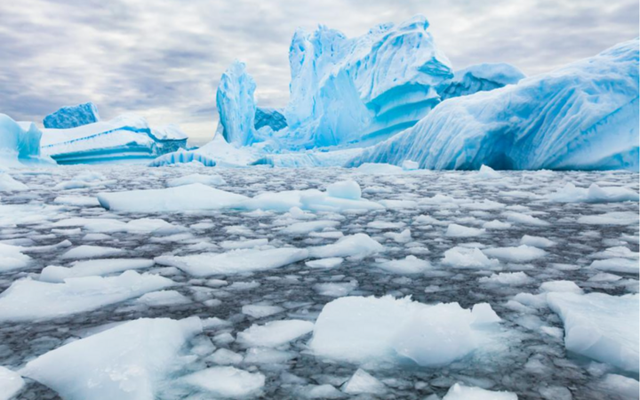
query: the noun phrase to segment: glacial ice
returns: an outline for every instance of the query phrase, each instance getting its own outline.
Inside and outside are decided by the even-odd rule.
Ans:
[[[231,65],[222,75],[219,84],[216,95],[216,102],[222,128],[222,135],[227,143],[231,144],[237,147],[246,146],[252,144],[255,140],[256,129],[255,125],[256,106],[254,100],[254,93],[256,85],[252,77],[247,74],[245,64],[236,60]]]
[[[23,376],[31,378],[53,389],[66,400],[151,400],[157,398],[162,383],[177,365],[180,350],[190,338],[202,331],[202,324],[198,318],[175,320],[164,318],[156,319],[137,319],[82,339],[74,341],[43,355],[28,363],[20,372]]]
[[[74,314],[93,310],[104,306],[140,296],[144,293],[165,288],[175,284],[169,279],[155,275],[141,275],[134,271],[127,271],[118,276],[105,278],[95,276],[64,279],[64,283],[53,283],[36,281],[28,278],[13,282],[10,287],[0,294],[0,320],[7,321],[41,320],[62,317]]]
[[[549,293],[546,298],[550,308],[560,316],[564,323],[565,335],[565,345],[568,350],[619,368],[625,371],[639,373],[639,346],[640,340],[639,333],[640,329],[638,317],[639,307],[639,298],[637,294],[632,295],[614,296],[602,293],[579,294],[575,293],[565,292],[561,293]]]
[[[291,148],[305,148],[344,145],[355,142],[379,141],[414,124],[439,102],[439,96],[435,89],[438,84],[453,76],[448,60],[444,54],[437,49],[430,34],[427,30],[429,24],[423,16],[417,16],[398,25],[388,24],[379,25],[360,37],[349,39],[341,32],[321,26],[311,35],[300,30],[296,31],[291,42],[289,58],[291,70],[290,99],[285,114],[289,127],[287,139]]]
[[[4,114],[0,114],[0,170],[9,167],[21,167],[25,164],[41,164],[54,163],[50,158],[41,155],[40,145],[41,145],[42,132],[38,129],[34,123],[28,122],[17,122]]]
[[[44,127],[50,129],[67,129],[89,124],[99,122],[100,118],[97,107],[91,102],[85,103],[73,106],[66,106],[46,116],[43,121]]]
[[[504,63],[485,63],[470,66],[454,72],[454,77],[439,84],[436,89],[442,101],[451,98],[469,95],[479,92],[493,90],[508,85],[516,84],[526,77],[521,71],[512,65]]]
[[[407,158],[419,162],[422,169],[478,169],[482,164],[499,169],[625,169],[638,170],[639,139],[638,84],[638,38],[617,45],[593,57],[567,65],[552,72],[522,79],[518,84],[443,101],[416,125],[370,148],[348,164],[354,166],[369,162],[381,162],[399,165]]]
[[[409,298],[395,299],[389,295],[381,298],[369,297],[342,297],[325,305],[316,322],[310,347],[317,356],[355,363],[380,362],[398,362],[404,360],[411,360],[421,366],[442,366],[464,357],[481,348],[490,338],[495,329],[495,322],[499,320],[491,308],[486,309],[474,307],[473,311],[461,308],[457,303],[430,305],[414,302]],[[482,350],[488,351],[489,345]]]
[[[107,121],[100,121],[76,127],[61,129],[43,129],[40,147],[43,155],[50,156],[59,164],[97,163],[114,162],[138,162],[151,160],[165,153],[174,152],[179,149],[186,147],[187,136],[177,126],[151,127],[144,118],[129,113]]]

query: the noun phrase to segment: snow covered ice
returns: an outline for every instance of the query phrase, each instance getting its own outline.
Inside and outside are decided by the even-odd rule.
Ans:
[[[558,202],[550,198],[569,183],[580,189],[592,186],[638,193],[638,174],[625,172],[534,172],[496,171],[501,177],[477,179],[478,172],[425,172],[380,165],[357,169],[326,168],[278,169],[259,167],[240,169],[198,166],[182,168],[109,165],[87,168],[76,166],[8,171],[30,190],[3,193],[0,205],[0,257],[3,267],[0,277],[1,343],[0,364],[25,381],[17,393],[44,399],[74,398],[70,390],[83,382],[101,382],[106,393],[126,398],[142,392],[167,400],[196,396],[289,398],[371,396],[381,398],[413,398],[496,395],[542,398],[569,392],[577,399],[621,398],[637,380],[634,364],[634,300],[638,290],[638,201]],[[163,368],[133,350],[101,352],[102,343],[116,343],[128,350],[151,334],[160,336],[152,354],[161,352]],[[70,354],[86,352],[94,348],[94,357],[78,359]],[[87,385],[79,398],[99,398]],[[200,317],[201,323],[180,325],[190,317]],[[86,182],[67,190],[61,182]],[[108,200],[110,208],[99,206],[98,197]],[[598,335],[580,336],[585,329]],[[120,341],[121,334],[136,339]],[[591,325],[606,318],[608,324]]]

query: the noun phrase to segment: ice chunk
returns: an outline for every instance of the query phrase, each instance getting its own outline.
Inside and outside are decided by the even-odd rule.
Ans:
[[[341,224],[337,221],[327,220],[321,220],[319,221],[299,222],[288,226],[280,230],[280,233],[288,234],[293,235],[304,235],[314,231],[322,230],[328,228],[333,228]]]
[[[516,212],[507,212],[503,214],[505,215],[509,221],[516,223],[528,225],[541,226],[549,226],[550,224],[546,221],[540,219],[530,215]]]
[[[24,321],[56,318],[93,310],[104,306],[140,296],[145,293],[166,288],[175,284],[169,279],[155,275],[141,275],[134,271],[128,271],[119,276],[103,278],[97,277],[67,278],[64,283],[53,283],[34,281],[29,278],[16,281],[0,295],[0,320],[7,321]]]
[[[252,395],[258,395],[260,390],[265,385],[265,376],[258,372],[252,373],[232,367],[212,367],[194,373],[181,378],[182,382],[200,389],[215,397],[232,398],[243,398]]]
[[[242,307],[242,313],[250,316],[254,318],[262,318],[276,314],[285,310],[279,306],[256,304],[251,305],[246,305]]]
[[[523,272],[516,272],[510,273],[506,272],[506,273],[493,274],[489,277],[483,277],[478,280],[482,283],[494,283],[499,284],[516,286],[523,285],[533,282],[533,279],[527,275]]]
[[[409,160],[405,160],[402,164],[402,169],[405,171],[409,171],[418,170],[419,168],[419,163]]]
[[[478,169],[482,164],[501,169],[629,169],[637,171],[639,164],[638,49],[638,38],[619,44],[593,57],[570,64],[550,72],[523,79],[516,84],[494,90],[446,100],[441,103],[412,127],[368,149],[346,166],[357,166],[366,162],[378,162],[398,165],[408,158],[420,163],[423,169]]]
[[[353,395],[362,394],[383,394],[386,390],[385,385],[377,379],[362,369],[358,369],[348,381],[344,385],[342,389],[345,393]]]
[[[151,268],[154,264],[153,260],[141,259],[98,259],[94,260],[82,261],[74,262],[70,268],[55,266],[47,266],[41,272],[39,280],[49,282],[62,282],[68,278],[91,276],[101,276],[113,273],[122,272],[128,270]]]
[[[309,248],[309,257],[314,258],[345,257],[352,257],[363,258],[383,251],[384,247],[379,243],[366,234],[360,233],[354,235],[346,236],[340,239],[335,243],[323,246],[313,247]]]
[[[96,258],[105,257],[110,256],[119,255],[125,252],[121,249],[103,246],[82,245],[69,250],[60,256],[61,258],[66,259],[73,259]]]
[[[381,298],[367,297],[343,297],[326,304],[316,322],[310,347],[317,355],[343,361],[358,363],[377,361],[397,361],[410,359],[422,366],[441,366],[461,358],[481,347],[495,327],[487,316],[487,310],[482,308],[472,311],[463,309],[456,303],[428,305],[412,301],[410,298],[395,299],[389,295]],[[475,324],[477,317],[480,324]]]
[[[66,106],[61,108],[55,112],[48,115],[44,118],[43,122],[44,128],[65,129],[72,128],[93,123],[100,121],[98,110],[94,103],[90,102],[72,106]]]
[[[556,243],[546,238],[542,237],[532,236],[528,235],[524,235],[519,242],[523,245],[531,246],[541,248],[545,248],[555,246]]]
[[[21,390],[24,385],[24,381],[19,374],[8,369],[0,366],[0,400],[10,400]]]
[[[31,259],[30,257],[22,253],[23,248],[18,246],[0,243],[0,272],[4,272],[12,270],[17,269],[25,268],[30,263]]]
[[[503,391],[491,391],[477,387],[464,386],[456,383],[449,390],[443,399],[444,400],[516,400],[519,398],[515,393]]]
[[[607,374],[598,385],[611,393],[619,396],[624,399],[638,399],[640,396],[640,389],[638,380],[624,376],[615,374]]]
[[[578,188],[568,182],[565,187],[552,194],[548,195],[547,198],[552,201],[567,203],[579,203],[583,202],[590,203],[604,203],[613,202],[638,201],[640,197],[635,191],[621,187],[608,187],[602,188],[594,183],[590,185],[588,189]]]
[[[140,297],[137,302],[151,307],[174,306],[176,305],[187,304],[191,302],[189,299],[180,293],[174,290],[162,290],[164,291],[159,291],[147,293]]]
[[[198,183],[164,189],[137,190],[108,193],[102,193],[97,196],[101,206],[108,210],[132,212],[175,212],[191,210],[210,210],[237,206],[248,198],[244,196],[217,189]]]
[[[179,352],[188,339],[202,331],[202,326],[198,318],[191,318],[178,321],[165,318],[157,319],[140,319],[121,324],[115,327],[88,337],[74,341],[47,353],[28,363],[20,373],[53,389],[63,398],[69,400],[151,400],[158,397],[160,387],[171,370],[171,366],[177,364]]]
[[[253,325],[245,331],[238,333],[238,342],[247,347],[278,347],[307,334],[313,330],[314,325],[312,322],[300,320],[281,320],[269,322],[264,325]]]
[[[326,191],[327,195],[338,198],[353,200],[361,200],[361,189],[358,183],[352,180],[348,180],[350,181],[345,181],[333,183],[328,186]]]
[[[420,259],[412,255],[410,255],[403,259],[387,261],[380,263],[375,264],[377,267],[393,273],[406,274],[416,274],[421,273],[432,268],[431,264],[428,261]]]
[[[22,191],[29,190],[29,187],[23,183],[14,179],[7,173],[0,171],[0,192],[5,192]]]
[[[453,237],[470,237],[479,236],[485,233],[485,229],[481,229],[469,227],[464,226],[456,224],[450,224],[447,229],[446,236]]]
[[[609,212],[603,214],[583,216],[578,218],[578,222],[583,224],[596,225],[637,225],[640,217],[639,217],[638,213],[632,212]]]
[[[226,181],[218,175],[191,174],[177,178],[171,179],[167,181],[167,186],[172,187],[188,185],[198,183],[205,185],[212,186],[226,185]]]
[[[442,262],[455,268],[468,269],[476,269],[493,268],[499,265],[499,261],[495,259],[489,259],[483,252],[476,248],[461,247],[457,246],[446,251],[442,260]]]
[[[194,276],[203,277],[219,274],[231,274],[266,270],[278,268],[304,259],[308,257],[310,252],[305,249],[289,248],[276,248],[263,250],[253,249],[240,249],[218,254],[214,253],[207,253],[183,256],[163,256],[157,257],[154,261],[158,264],[177,267]]]
[[[583,290],[573,281],[561,280],[554,281],[550,281],[546,282],[540,285],[540,290],[543,292],[567,292],[571,293],[582,294]]]
[[[541,249],[523,244],[517,247],[503,247],[484,249],[481,251],[488,256],[497,258],[501,260],[513,262],[529,262],[545,256],[547,252]]]
[[[305,266],[306,265],[312,268],[329,269],[334,268],[338,266],[343,263],[344,259],[340,257],[331,257],[329,258],[325,258],[317,260],[309,261],[305,262]]]
[[[478,179],[499,179],[503,176],[492,168],[483,164],[480,168],[479,172],[474,176]]]
[[[546,298],[550,308],[559,315],[563,321],[565,330],[565,345],[568,350],[580,354],[598,361],[612,365],[626,371],[638,373],[639,369],[639,357],[640,329],[638,316],[640,299],[639,294],[619,296],[613,296],[602,293],[579,294],[567,292],[560,293],[549,293]]]
[[[223,349],[219,349],[209,357],[207,359],[217,364],[221,365],[240,364],[243,360],[243,356],[227,349],[221,348]]]
[[[358,284],[356,280],[350,280],[352,281],[342,283],[338,283],[332,282],[316,284],[314,288],[318,293],[323,296],[334,297],[342,297],[347,295],[357,288]]]
[[[623,258],[608,258],[610,259],[598,260],[594,260],[589,267],[604,271],[616,272],[625,273],[638,273],[640,269],[640,264],[638,260],[629,259]]]

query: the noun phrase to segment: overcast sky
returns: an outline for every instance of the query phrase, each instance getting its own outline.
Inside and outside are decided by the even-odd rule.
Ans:
[[[44,116],[62,106],[91,101],[96,103],[104,120],[125,112],[133,112],[145,117],[152,123],[177,123],[192,137],[201,141],[212,136],[218,119],[215,107],[215,91],[221,74],[234,59],[244,61],[257,84],[256,96],[259,105],[281,107],[287,105],[289,77],[288,52],[291,36],[298,26],[310,32],[320,23],[340,30],[349,36],[363,35],[372,26],[385,22],[400,22],[416,14],[426,15],[437,46],[447,54],[455,69],[482,62],[507,62],[515,65],[528,75],[544,72],[571,61],[593,55],[615,44],[638,36],[638,0],[344,0],[303,1],[297,0],[151,0],[2,0],[0,4],[0,111],[18,120],[41,121]]]

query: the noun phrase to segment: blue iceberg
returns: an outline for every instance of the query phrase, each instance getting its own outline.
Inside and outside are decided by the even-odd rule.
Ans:
[[[97,108],[92,102],[88,102],[74,106],[66,106],[61,108],[55,112],[46,116],[43,121],[44,127],[54,129],[67,129],[98,122],[100,119]]]
[[[274,132],[279,131],[287,127],[287,122],[282,110],[271,108],[261,107],[257,107],[255,115],[254,128],[257,130],[267,126]]]
[[[187,135],[174,125],[151,127],[143,117],[127,114],[108,121],[101,121],[69,129],[42,129],[41,152],[52,158],[59,164],[97,163],[112,162],[141,162],[153,159],[160,155],[182,149],[186,147]]]
[[[250,145],[256,141],[255,137],[256,129],[254,125],[256,110],[256,105],[254,99],[254,93],[256,85],[252,77],[247,74],[245,64],[236,60],[225,72],[222,76],[217,90],[216,101],[222,128],[222,134],[227,142],[237,147]]]
[[[363,36],[350,39],[338,31],[321,26],[311,35],[298,29],[292,40],[289,57],[291,70],[290,101],[285,111],[286,118],[289,128],[282,139],[289,149],[294,149],[371,144],[384,139],[414,124],[428,113],[441,100],[435,87],[453,77],[449,59],[435,46],[432,36],[427,30],[429,24],[425,17],[417,16],[399,25],[385,24],[375,27]]]
[[[0,170],[3,167],[19,167],[24,164],[45,163],[53,163],[52,160],[41,155],[40,144],[42,133],[33,122],[17,122],[5,114],[0,114]]]
[[[615,46],[594,57],[579,61],[545,74],[523,79],[518,84],[443,101],[415,126],[368,149],[349,163],[352,167],[368,162],[389,163],[399,165],[406,160],[417,161],[422,169],[479,169],[483,164],[498,169],[579,169],[584,170],[623,169],[638,170],[639,156],[639,90],[638,75],[639,43],[637,38]]]

